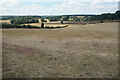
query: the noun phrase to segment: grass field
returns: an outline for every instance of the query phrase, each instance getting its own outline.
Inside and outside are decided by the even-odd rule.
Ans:
[[[69,24],[69,27],[58,29],[4,29],[2,30],[3,50],[3,57],[2,55],[3,61],[3,65],[2,63],[3,71],[3,78],[38,78],[89,78],[113,78],[118,76],[118,45],[118,23],[100,23],[98,24],[89,24],[85,25],[75,24]]]

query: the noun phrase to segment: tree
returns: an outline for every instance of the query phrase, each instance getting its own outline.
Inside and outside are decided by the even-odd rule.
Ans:
[[[120,10],[116,11],[115,15],[116,19],[120,19]]]
[[[61,20],[61,24],[63,24],[63,20]]]
[[[44,23],[42,21],[41,26],[41,28],[44,28]]]
[[[64,17],[63,20],[64,21],[68,21],[70,19],[68,17]]]

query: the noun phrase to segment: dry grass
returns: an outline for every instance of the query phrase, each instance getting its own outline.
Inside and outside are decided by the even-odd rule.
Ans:
[[[4,22],[9,23],[10,23],[10,20],[0,20],[0,23]]]
[[[3,77],[10,78],[14,77],[19,78],[26,78],[30,77],[35,78],[37,77],[42,78],[46,77],[49,78],[99,78],[104,78],[117,77],[118,71],[117,73],[118,61],[118,53],[117,49],[118,35],[118,31],[117,33],[118,28],[117,23],[104,23],[102,24],[91,24],[87,25],[71,24],[68,27],[60,29],[6,29],[2,31],[3,33]]]

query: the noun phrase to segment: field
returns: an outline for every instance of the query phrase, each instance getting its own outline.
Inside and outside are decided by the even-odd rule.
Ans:
[[[10,23],[10,20],[0,20],[0,24],[2,22]]]
[[[69,26],[65,28],[57,29],[4,29],[2,30],[3,54],[2,52],[3,63],[2,68],[3,66],[3,78],[113,78],[118,76],[118,23],[113,22],[115,23],[108,23],[88,24],[84,25],[76,24],[69,24]]]
[[[61,26],[62,27],[68,25],[66,24],[62,24],[50,23],[44,23],[44,27],[48,26],[51,27],[51,26],[54,27]],[[24,24],[26,25],[29,25],[41,27],[41,23],[32,23],[28,24]]]

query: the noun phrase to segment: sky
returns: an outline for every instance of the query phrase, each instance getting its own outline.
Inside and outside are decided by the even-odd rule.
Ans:
[[[117,11],[118,9],[118,4],[119,0],[1,0],[0,5],[0,15],[43,15],[41,16],[46,15],[62,15],[79,14],[96,14],[109,13],[113,13]]]

